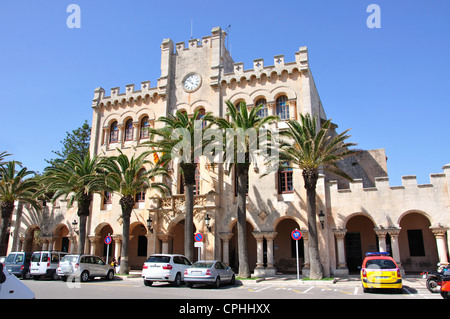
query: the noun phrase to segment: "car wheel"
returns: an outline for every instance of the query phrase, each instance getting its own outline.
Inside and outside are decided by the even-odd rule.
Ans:
[[[148,280],[144,280],[144,285],[147,286],[152,286],[153,282],[153,281]]]
[[[235,275],[232,275],[232,277],[230,281],[230,285],[235,285]]]
[[[30,271],[29,270],[27,271],[23,274],[23,279],[26,280],[30,279],[31,277]]]
[[[217,289],[218,288],[220,287],[220,277],[217,277],[214,283],[214,286],[213,287]]]
[[[175,277],[175,279],[172,284],[175,287],[179,287],[181,284],[181,274],[179,273],[177,273]]]
[[[113,270],[110,270],[105,278],[105,279],[110,281],[113,280],[114,276],[114,274]]]
[[[54,280],[58,280],[59,278],[59,277],[56,271],[52,274],[51,279]]]
[[[87,282],[89,279],[89,272],[85,270],[85,271],[82,272],[80,276],[80,281],[83,282]]]

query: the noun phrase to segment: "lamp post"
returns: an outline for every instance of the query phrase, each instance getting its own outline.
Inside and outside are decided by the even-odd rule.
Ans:
[[[211,232],[211,227],[210,225],[211,219],[208,214],[207,214],[204,221],[205,221],[206,228]]]
[[[324,215],[323,211],[320,211],[319,215],[318,215],[320,223],[321,223],[322,229],[324,229],[325,213]]]
[[[153,222],[151,218],[151,217],[150,215],[147,221],[147,227],[150,232],[153,233],[153,228],[152,224]]]

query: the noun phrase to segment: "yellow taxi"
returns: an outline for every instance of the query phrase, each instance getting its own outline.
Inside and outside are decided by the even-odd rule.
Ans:
[[[373,288],[388,288],[397,289],[400,293],[402,290],[402,279],[400,270],[392,257],[390,257],[388,252],[368,252],[362,264],[361,271],[361,277],[364,293]]]

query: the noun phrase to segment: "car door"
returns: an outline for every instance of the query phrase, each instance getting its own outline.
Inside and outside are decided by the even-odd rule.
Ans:
[[[231,280],[232,274],[229,268],[222,263],[223,262],[218,261],[216,264],[216,266],[220,274],[220,277],[224,280],[228,281]]]
[[[96,276],[100,276],[102,277],[106,275],[106,269],[105,264],[101,258],[96,256],[93,256],[92,259],[94,269],[95,267],[95,272]]]
[[[39,269],[38,273],[43,274],[45,274],[48,266],[46,265],[49,264],[50,258],[49,253],[45,252],[42,252],[41,255],[41,259],[39,263],[37,264]]]

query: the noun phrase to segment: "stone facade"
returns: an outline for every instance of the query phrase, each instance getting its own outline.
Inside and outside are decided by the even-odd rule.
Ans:
[[[90,152],[103,156],[116,155],[118,149],[129,155],[143,150],[139,146],[148,139],[143,127],[162,127],[157,119],[180,110],[192,114],[198,109],[218,116],[225,116],[227,112],[225,100],[235,103],[245,100],[249,109],[262,102],[267,106],[263,115],[277,114],[285,119],[297,119],[300,114],[312,113],[324,120],[326,116],[309,67],[308,49],[301,46],[291,62],[286,62],[284,55],[278,55],[266,65],[263,59],[255,59],[250,69],[245,69],[243,63],[235,63],[224,45],[226,34],[221,28],[213,28],[210,36],[174,44],[169,38],[162,41],[161,48],[161,75],[153,87],[149,81],[142,82],[139,90],[132,84],[126,85],[124,93],[117,87],[111,89],[108,96],[103,88],[96,88],[92,105],[93,113]],[[317,185],[317,210],[325,215],[323,226],[318,220],[320,256],[326,276],[344,276],[355,270],[367,251],[388,250],[406,271],[420,271],[422,267],[433,267],[439,261],[448,263],[448,234],[450,206],[450,165],[443,166],[444,173],[432,174],[430,185],[418,185],[412,176],[404,176],[402,186],[393,187],[389,185],[384,149],[364,151],[338,164],[356,180],[350,184],[327,173],[321,175]],[[266,169],[261,161],[250,167],[249,186],[247,201],[247,232],[250,266],[255,275],[261,276],[296,270],[295,243],[290,237],[292,230],[299,228],[303,234],[299,250],[303,272],[307,275],[309,265],[307,244],[306,195],[300,170],[295,169],[291,172],[293,191],[280,191],[279,182],[281,174],[273,173],[261,178]],[[202,257],[206,259],[221,259],[232,267],[237,267],[237,251],[235,174],[220,165],[210,167],[202,157],[199,166],[198,192],[195,196],[194,217],[195,231],[204,234],[204,249]],[[175,162],[171,168],[171,178],[164,181],[172,187],[172,197],[162,199],[148,192],[136,204],[131,217],[130,264],[132,268],[140,268],[149,254],[161,252],[168,253],[183,253],[184,229],[184,198],[179,166]],[[79,240],[73,221],[78,219],[74,208],[67,208],[64,200],[52,205],[48,204],[43,212],[35,212],[19,204],[15,212],[15,225],[10,250],[35,250],[43,247],[73,251]],[[102,240],[109,234],[113,237],[112,256],[119,258],[122,238],[121,213],[118,196],[102,197],[96,194],[92,206],[92,213],[88,220],[87,251],[103,256],[107,253]],[[199,77],[198,87],[186,89],[184,80],[193,73]],[[146,221],[150,216],[153,221],[153,229],[147,229]],[[211,218],[210,230],[205,224],[206,215]],[[281,129],[287,126],[283,120],[275,125]]]

